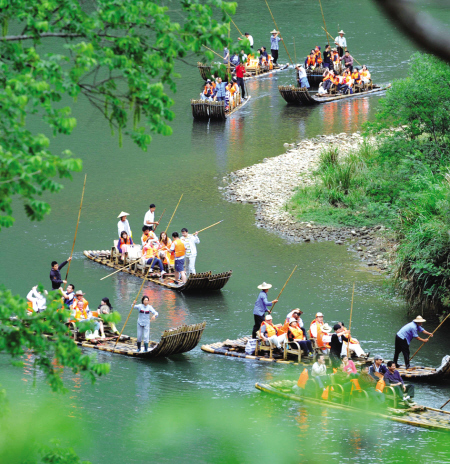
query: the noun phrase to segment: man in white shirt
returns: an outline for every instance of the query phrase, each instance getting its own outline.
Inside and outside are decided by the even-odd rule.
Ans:
[[[122,211],[119,215],[118,218],[120,218],[120,220],[118,223],[118,235],[120,240],[121,234],[124,230],[128,235],[130,238],[132,234],[129,223],[127,219],[128,213]]]
[[[337,34],[339,34],[335,39],[335,43],[337,47],[337,51],[338,51],[340,57],[342,57],[344,53],[347,49],[347,44],[346,39],[344,36],[345,32],[342,30]]]
[[[248,38],[250,45],[250,46],[253,50],[254,40],[253,38],[247,31],[244,35],[247,40]],[[238,40],[243,40],[243,39],[239,37]]]
[[[149,207],[149,211],[145,214],[144,221],[144,226],[147,226],[149,229],[151,226],[153,231],[158,224],[160,223],[156,221],[154,219],[154,215],[155,209],[156,209],[155,204],[151,203]]]
[[[322,388],[324,391],[326,386],[330,385],[330,378],[327,374],[327,370],[324,356],[325,355],[321,354],[317,356],[317,361],[313,364],[311,372],[313,378],[315,379],[321,389]]]
[[[45,294],[45,296],[37,290],[37,286],[34,286],[27,295],[27,300],[32,303],[32,310],[37,313],[44,311],[46,308],[46,298],[47,292],[48,291],[44,290]]]
[[[184,227],[181,231],[182,235],[181,240],[185,246],[186,250],[185,261],[185,265],[186,275],[188,276],[191,274],[196,274],[195,268],[195,264],[197,253],[196,244],[200,243],[198,236],[198,231],[191,235],[188,234],[188,229]]]

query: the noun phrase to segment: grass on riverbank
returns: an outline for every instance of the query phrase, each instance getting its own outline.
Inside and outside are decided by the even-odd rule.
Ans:
[[[375,123],[367,125],[368,132],[374,137],[374,143],[365,142],[357,152],[344,156],[339,155],[339,147],[332,147],[322,153],[318,168],[314,173],[316,183],[312,186],[299,188],[286,208],[300,221],[312,220],[323,225],[358,227],[382,224],[392,229],[399,244],[393,270],[396,284],[413,308],[441,314],[450,304],[450,138],[447,131],[450,126],[450,66],[430,56],[417,54],[412,59],[409,77],[395,82],[382,101]]]

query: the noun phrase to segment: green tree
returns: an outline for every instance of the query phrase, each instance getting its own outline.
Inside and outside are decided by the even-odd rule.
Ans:
[[[237,4],[220,0],[184,0],[171,2],[172,11],[160,1],[96,0],[82,2],[75,0],[0,0],[0,22],[3,26],[0,46],[0,228],[10,226],[14,223],[12,201],[16,195],[22,200],[27,215],[33,220],[41,220],[50,210],[50,205],[38,198],[44,191],[57,192],[63,187],[56,178],[65,178],[82,169],[82,162],[67,149],[59,156],[51,153],[49,139],[44,134],[31,132],[28,128],[29,117],[40,117],[55,134],[70,134],[76,126],[76,119],[71,116],[71,107],[61,104],[68,99],[87,98],[110,122],[112,129],[117,128],[120,143],[124,132],[144,151],[151,141],[151,134],[171,135],[173,129],[168,125],[175,115],[170,109],[173,103],[166,90],[176,92],[176,63],[192,53],[201,53],[203,45],[220,50],[228,41],[229,14],[234,14]]]

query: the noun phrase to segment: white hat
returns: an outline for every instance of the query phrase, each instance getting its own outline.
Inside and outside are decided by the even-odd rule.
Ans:
[[[323,314],[321,312],[317,312],[315,316],[316,317],[323,317]]]
[[[289,320],[289,324],[291,324],[293,322],[297,322],[297,319],[293,318],[290,318]]]
[[[332,330],[332,329],[326,322],[321,328],[322,331],[325,332],[331,332]]]
[[[265,320],[272,320],[272,316],[270,315],[266,315],[265,318]]]
[[[413,322],[420,323],[426,322],[425,318],[424,320],[420,315],[416,317],[413,321]]]
[[[346,33],[342,30],[341,30],[337,33],[342,34],[346,35],[344,34]]]
[[[270,32],[272,34],[277,33],[280,32],[274,29]]]
[[[119,215],[118,218],[120,218],[124,216],[128,216],[130,214],[122,211]]]
[[[258,286],[258,289],[264,290],[269,289],[273,286],[272,285],[265,282],[262,283],[262,284]]]

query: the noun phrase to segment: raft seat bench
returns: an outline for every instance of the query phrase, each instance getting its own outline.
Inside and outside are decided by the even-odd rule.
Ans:
[[[269,352],[269,357],[273,359],[273,350],[275,347],[270,340],[266,341],[261,339],[262,338],[258,338],[256,343],[255,352],[255,356],[258,356],[260,352],[264,353],[265,352]]]
[[[368,408],[369,404],[369,397],[368,393],[364,390],[360,389],[362,390],[355,390],[351,393],[350,398],[350,406],[361,408],[362,407],[366,409]]]
[[[386,401],[391,401],[392,403],[392,407],[397,410],[398,403],[400,399],[394,387],[389,386],[385,386],[383,392],[385,396]]]
[[[284,342],[283,359],[287,361],[288,355],[292,355],[297,357],[300,364],[302,355],[306,355],[306,354],[301,348],[299,344],[295,341],[290,341],[292,342]]]
[[[335,374],[331,374],[333,375],[330,375],[331,383],[331,387],[329,394],[329,400],[337,403],[344,404],[345,398],[345,392],[343,386],[335,382]],[[339,401],[333,401],[333,399],[337,399]]]

